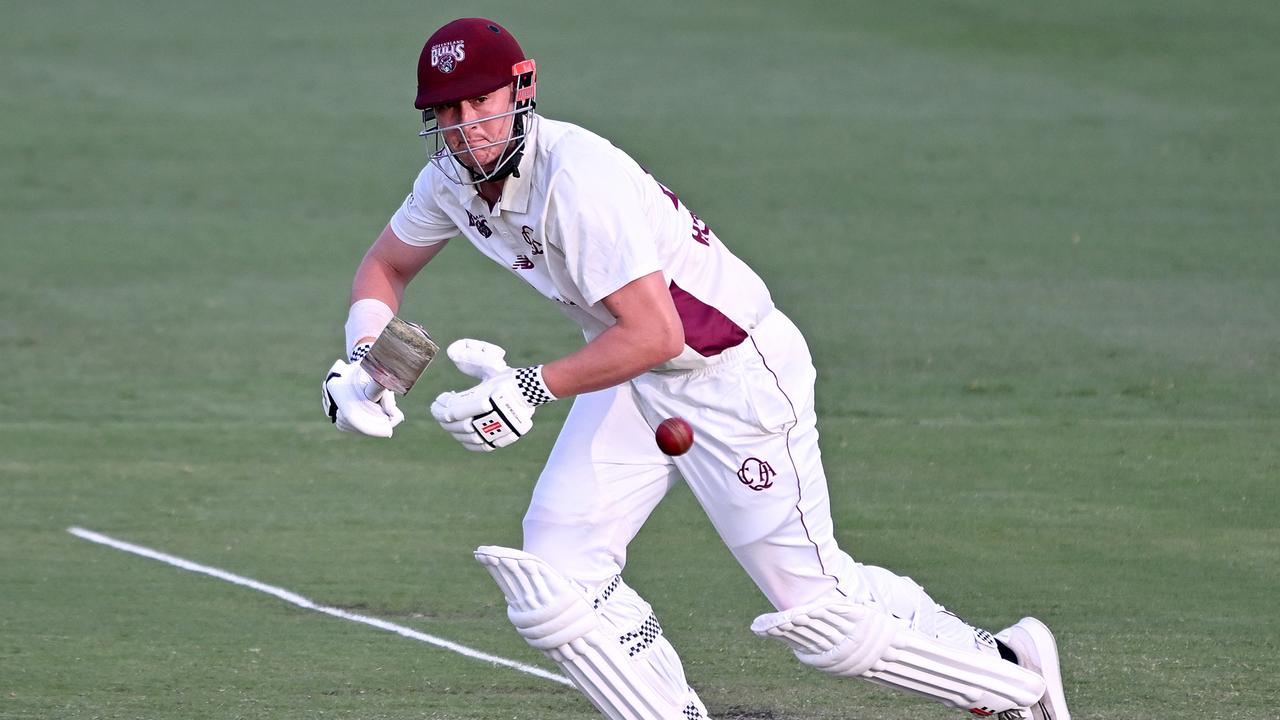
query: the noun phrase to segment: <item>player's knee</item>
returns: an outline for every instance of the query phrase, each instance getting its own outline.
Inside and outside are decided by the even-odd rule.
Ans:
[[[706,720],[706,708],[687,682],[677,655],[665,639],[650,607],[616,575],[604,587],[588,588],[563,576],[543,560],[527,552],[494,546],[481,546],[474,554],[502,589],[508,604],[508,617],[524,639],[568,671],[576,686],[611,720],[635,720],[639,718],[685,718]]]
[[[824,600],[779,612],[762,615],[753,622],[752,629],[756,634],[777,639],[788,645],[801,662],[833,675],[854,676],[863,674],[884,655],[896,630],[896,620],[873,605],[848,602],[832,602]]]
[[[519,633],[531,646],[544,651],[550,651],[568,644],[594,629],[597,623],[592,610],[579,588],[536,555],[517,550],[495,546],[482,546],[475,551],[475,558],[485,567],[502,590],[508,605],[508,617]]]
[[[860,677],[880,684],[921,694],[953,707],[964,708],[985,716],[1034,703],[1046,689],[1040,675],[975,648],[959,648],[926,634],[886,612],[877,603],[836,602],[820,602],[758,617],[751,627],[758,635],[775,638],[787,644],[801,662],[840,677]]]
[[[656,626],[651,607],[622,581],[621,576],[616,574],[602,581],[586,583],[565,575],[536,554],[497,546],[483,546],[475,552],[476,559],[486,567],[503,592],[508,604],[508,618],[529,644],[541,650],[551,651],[566,645],[594,630],[603,623],[641,637],[639,630],[646,622]]]

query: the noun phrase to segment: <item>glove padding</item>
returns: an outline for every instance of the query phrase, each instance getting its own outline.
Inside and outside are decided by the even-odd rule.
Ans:
[[[375,437],[392,437],[393,429],[404,420],[404,416],[397,406],[394,394],[378,385],[360,365],[359,361],[347,362],[338,359],[330,369],[322,385],[322,399],[324,411],[330,420],[342,431],[353,432]]]
[[[505,362],[505,350],[493,344],[472,339],[454,341],[447,349],[447,354],[461,372],[481,380],[476,386],[461,392],[446,392],[439,395],[431,406],[431,413],[444,429],[469,451],[486,452],[513,444],[532,429],[535,407],[525,400],[518,386],[515,373]]]

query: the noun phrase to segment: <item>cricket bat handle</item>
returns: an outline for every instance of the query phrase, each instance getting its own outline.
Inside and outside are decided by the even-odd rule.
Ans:
[[[378,402],[382,394],[386,389],[371,378],[370,378],[363,388],[363,392],[366,398],[372,402]]]

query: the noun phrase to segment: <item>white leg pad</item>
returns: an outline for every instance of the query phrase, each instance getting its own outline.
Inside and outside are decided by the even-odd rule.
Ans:
[[[484,565],[501,589],[507,601],[509,619],[527,642],[555,661],[598,710],[611,720],[706,720],[706,710],[694,691],[687,685],[678,657],[662,634],[647,605],[618,579],[609,591],[635,599],[627,609],[643,608],[645,620],[623,630],[605,620],[597,605],[608,605],[607,600],[590,599],[581,587],[567,579],[541,559],[524,551],[495,546],[480,546],[475,552],[475,559]]]
[[[993,655],[944,644],[916,630],[870,604],[819,602],[785,611],[758,616],[751,628],[758,635],[777,638],[790,646],[800,661],[836,676],[862,677],[875,683],[911,692],[983,716],[1034,705],[1044,693],[1045,683],[1039,675]]]

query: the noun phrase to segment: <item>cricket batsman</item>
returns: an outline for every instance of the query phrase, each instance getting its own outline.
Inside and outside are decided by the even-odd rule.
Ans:
[[[532,430],[538,406],[574,398],[523,519],[523,549],[481,546],[474,554],[501,587],[517,632],[556,663],[596,708],[610,720],[697,720],[709,717],[651,607],[623,578],[628,543],[676,482],[685,481],[726,545],[775,609],[750,625],[754,633],[786,643],[801,662],[836,676],[858,677],[980,715],[1004,719],[1069,720],[1054,637],[1042,622],[1028,617],[993,635],[963,622],[907,577],[854,561],[835,541],[813,403],[816,373],[804,339],[755,272],[729,251],[705,221],[628,155],[589,130],[535,114],[536,68],[509,31],[489,19],[466,18],[447,23],[428,38],[418,61],[416,106],[422,113],[431,159],[355,271],[345,335],[350,362],[335,362],[322,385],[326,414],[340,429],[387,438],[403,417],[391,392],[374,383],[360,362],[398,309],[405,286],[454,238],[459,236],[548,299],[583,330],[584,344],[563,356],[510,368],[504,349],[478,339],[456,340],[447,355],[476,385],[437,396],[430,410],[443,429],[470,451],[489,452],[517,442]],[[667,456],[653,442],[654,429],[667,418],[686,418],[697,440],[683,455]]]

